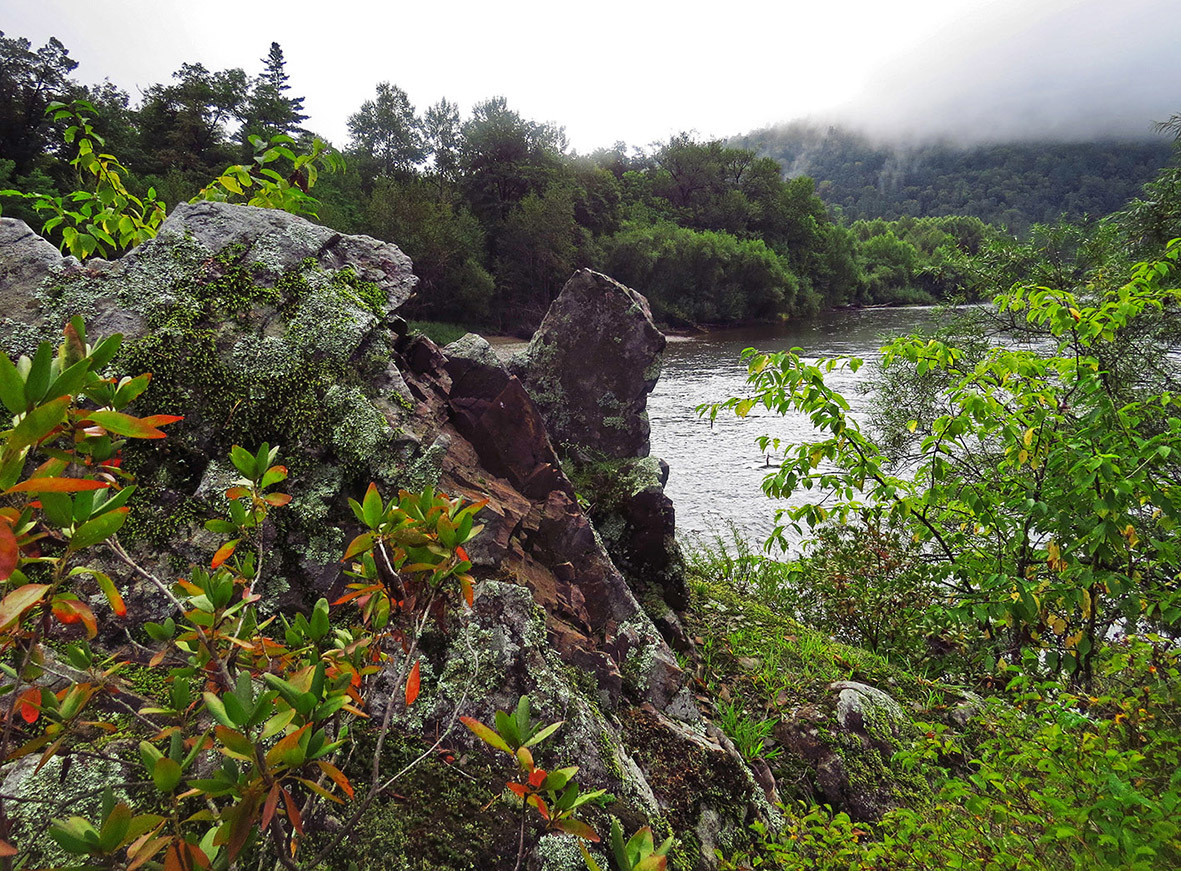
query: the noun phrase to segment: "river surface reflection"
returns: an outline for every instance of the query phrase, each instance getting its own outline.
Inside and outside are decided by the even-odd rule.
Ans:
[[[696,406],[743,394],[746,370],[739,357],[746,346],[774,352],[800,346],[805,357],[858,356],[868,364],[856,374],[835,371],[827,383],[844,393],[856,418],[863,419],[868,397],[861,391],[885,340],[933,323],[942,315],[939,308],[911,307],[837,311],[781,325],[719,330],[693,338],[671,338],[666,349],[661,377],[648,402],[652,455],[666,459],[671,469],[666,491],[674,501],[679,536],[692,540],[726,533],[731,523],[750,541],[761,543],[772,529],[775,508],[788,504],[765,496],[759,486],[768,472],[767,459],[755,440],[765,434],[789,443],[813,439],[816,434],[805,415],[777,416],[758,405],[744,420],[721,412],[714,424],[696,414]]]

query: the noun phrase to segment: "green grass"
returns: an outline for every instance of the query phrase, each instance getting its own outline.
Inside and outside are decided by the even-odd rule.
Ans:
[[[477,331],[461,324],[432,321],[409,321],[410,332],[422,334],[426,336],[437,345],[442,346],[449,344],[461,338],[468,333]]]

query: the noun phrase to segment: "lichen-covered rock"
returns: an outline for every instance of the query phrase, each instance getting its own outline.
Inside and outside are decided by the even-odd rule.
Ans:
[[[574,274],[550,308],[522,357],[511,364],[544,416],[553,439],[565,453],[568,446],[577,448],[596,458],[631,458],[649,454],[649,427],[645,403],[658,378],[665,337],[654,324],[647,301],[642,295],[599,273],[584,269]]]
[[[553,304],[525,352],[509,364],[543,414],[550,437],[570,469],[579,491],[591,507],[592,519],[611,556],[669,640],[676,642],[683,638],[675,612],[689,605],[682,556],[675,538],[675,510],[663,489],[668,466],[649,456],[649,427],[645,403],[658,378],[665,338],[653,323],[647,301],[638,293],[599,273],[583,269],[571,278]]]
[[[0,250],[0,298],[8,299],[7,319],[0,323],[0,346],[12,353],[31,351],[38,340],[59,338],[62,325],[75,314],[84,315],[91,335],[123,334],[124,346],[115,364],[121,371],[153,372],[153,384],[137,405],[141,413],[183,414],[165,446],[130,445],[125,459],[153,498],[140,503],[123,535],[152,559],[179,541],[197,539],[217,488],[201,487],[224,460],[231,445],[279,444],[297,482],[271,567],[278,588],[293,591],[291,602],[339,576],[339,553],[344,540],[338,524],[324,522],[344,515],[349,488],[373,478],[392,486],[402,482],[421,450],[406,434],[411,403],[402,376],[391,359],[394,336],[385,320],[409,295],[415,282],[409,259],[393,245],[366,237],[346,237],[285,212],[216,203],[177,206],[156,237],[113,262],[66,259],[16,221],[0,221],[0,237],[13,241]],[[173,554],[181,568],[192,553]],[[323,478],[323,487],[305,485]]]
[[[121,331],[127,336],[117,365],[122,371],[153,372],[152,386],[137,403],[138,412],[184,414],[163,444],[125,447],[125,465],[137,473],[142,490],[121,536],[127,546],[164,575],[209,559],[212,543],[202,527],[234,474],[224,460],[231,445],[279,444],[290,473],[291,502],[266,529],[264,579],[255,587],[271,610],[298,610],[341,584],[340,553],[358,529],[346,502],[374,479],[384,492],[433,486],[470,500],[488,500],[477,520],[485,527],[468,550],[481,585],[473,613],[422,644],[423,695],[400,725],[410,735],[435,734],[463,700],[465,714],[486,717],[527,691],[546,714],[567,722],[553,752],[583,767],[586,785],[609,787],[619,798],[612,808],[631,828],[674,818],[696,845],[682,868],[714,868],[712,846],[740,833],[763,795],[723,739],[710,735],[673,654],[604,547],[564,472],[541,411],[518,379],[474,336],[444,350],[407,330],[393,313],[415,284],[408,260],[392,245],[363,237],[345,237],[280,212],[208,203],[177,208],[156,237],[115,262],[78,263],[57,255],[18,226],[0,223],[14,245],[0,249],[0,299],[9,298],[9,320],[0,323],[0,342],[10,353],[30,350],[38,339],[55,337],[69,316],[83,314],[93,335]],[[630,450],[639,452],[646,439],[642,396],[626,400]],[[127,597],[138,615],[160,619],[149,594]],[[701,798],[674,787],[675,783],[727,784]],[[645,396],[657,371],[650,361],[640,379]],[[688,774],[672,776],[672,759],[684,759]],[[617,299],[639,307],[630,290]]]
[[[824,702],[802,706],[775,727],[774,739],[808,771],[815,799],[847,812],[854,820],[871,821],[879,819],[885,812],[926,791],[927,787],[921,777],[897,770],[890,764],[892,756],[913,733],[914,726],[902,707],[887,692],[853,680],[830,683]]]

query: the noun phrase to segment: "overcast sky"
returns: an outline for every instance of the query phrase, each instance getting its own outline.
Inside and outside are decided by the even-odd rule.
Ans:
[[[502,94],[524,117],[564,125],[573,147],[583,152],[621,140],[640,147],[685,130],[720,138],[793,118],[857,121],[879,132],[908,135],[1087,137],[1097,133],[1148,134],[1152,122],[1181,111],[1181,0],[780,0],[776,2],[665,0],[520,0],[286,3],[149,0],[0,0],[0,30],[39,45],[56,35],[80,64],[74,76],[85,83],[108,78],[137,97],[140,88],[166,80],[185,61],[257,74],[272,40],[281,43],[293,94],[305,96],[308,127],[341,145],[347,144],[347,119],[384,79],[404,88],[419,111],[446,96],[466,114],[474,102]]]

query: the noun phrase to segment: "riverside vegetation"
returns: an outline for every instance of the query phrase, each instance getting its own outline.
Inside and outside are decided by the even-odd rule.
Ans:
[[[348,166],[318,180],[319,218],[336,231],[395,241],[415,262],[421,290],[405,309],[408,318],[451,321],[528,336],[572,271],[588,266],[644,291],[658,319],[676,325],[777,319],[841,305],[932,302],[976,293],[964,270],[981,247],[1007,239],[1000,225],[1026,236],[1033,223],[1109,212],[1167,160],[1167,144],[1091,148],[1079,177],[1080,148],[1003,149],[995,168],[961,167],[948,178],[927,182],[917,167],[836,130],[805,144],[810,164],[759,135],[733,142],[701,141],[685,133],[642,150],[619,144],[587,155],[570,154],[561,127],[524,118],[501,96],[479,102],[466,113],[446,99],[422,110],[398,85],[383,81],[349,119]],[[71,77],[77,64],[57,39],[36,50],[21,37],[0,35],[0,92],[10,96],[0,108],[0,187],[64,198],[79,190],[78,166],[59,142],[70,121],[44,112],[49,104],[86,100],[93,106],[91,139],[120,158],[119,183],[149,211],[209,194],[209,178],[222,177],[222,194],[277,165],[256,163],[260,155],[273,155],[274,136],[298,141],[274,146],[312,155],[316,145],[278,44],[272,44],[257,75],[183,63],[170,81],[147,86],[137,104],[116,85],[82,86]],[[278,172],[295,197],[316,179],[298,166]],[[9,200],[7,212],[33,223],[33,203]],[[856,177],[847,182],[835,175],[834,160]],[[929,162],[939,168],[947,163],[936,148]],[[875,207],[882,198],[903,203]]]

